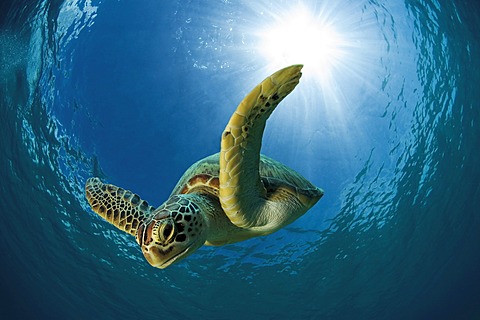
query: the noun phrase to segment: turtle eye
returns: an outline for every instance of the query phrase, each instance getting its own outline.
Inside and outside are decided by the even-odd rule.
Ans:
[[[170,223],[166,223],[164,226],[162,233],[162,235],[166,242],[167,241],[168,241],[173,237],[174,233],[174,228],[172,224]]]

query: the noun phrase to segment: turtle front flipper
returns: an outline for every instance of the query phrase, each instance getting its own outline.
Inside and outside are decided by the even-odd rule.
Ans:
[[[267,120],[276,107],[297,85],[301,76],[302,65],[294,65],[276,72],[259,84],[243,99],[230,119],[222,135],[221,147],[219,180],[220,184],[219,197],[223,210],[233,224],[239,227],[247,227],[258,226],[257,214],[265,204],[267,195],[259,173],[260,152],[265,125]]]
[[[110,184],[105,184],[98,178],[91,178],[87,180],[85,188],[86,197],[93,211],[112,224],[121,230],[135,236],[139,226],[149,214],[156,209],[132,192]]]

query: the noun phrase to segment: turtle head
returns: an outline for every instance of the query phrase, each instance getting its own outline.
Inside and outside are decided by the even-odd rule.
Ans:
[[[142,250],[143,255],[152,266],[163,269],[175,262],[188,256],[204,244],[207,237],[207,224],[197,205],[185,196],[173,196],[153,212],[139,227],[136,235],[136,239]]]

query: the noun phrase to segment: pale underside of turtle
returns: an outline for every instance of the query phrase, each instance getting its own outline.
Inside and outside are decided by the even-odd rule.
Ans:
[[[86,197],[93,211],[121,230],[135,236],[147,261],[154,267],[164,268],[181,259],[186,257],[203,245],[219,246],[245,240],[257,236],[268,235],[293,222],[313,206],[323,196],[323,191],[315,186],[293,170],[278,162],[260,154],[262,139],[266,121],[276,107],[297,85],[301,76],[301,65],[294,65],[278,71],[265,79],[248,94],[239,105],[231,117],[221,137],[221,152],[205,158],[195,163],[185,172],[166,201],[156,209],[134,193],[110,184],[105,184],[97,178],[89,178],[86,183]]]

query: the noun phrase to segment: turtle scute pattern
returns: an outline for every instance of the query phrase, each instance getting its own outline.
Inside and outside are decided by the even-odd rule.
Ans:
[[[114,225],[121,230],[135,236],[139,226],[148,215],[156,209],[146,201],[141,199],[137,194],[110,184],[103,183],[97,178],[91,178],[87,180],[85,189],[86,193],[86,198],[94,212],[98,214],[107,221]]]

